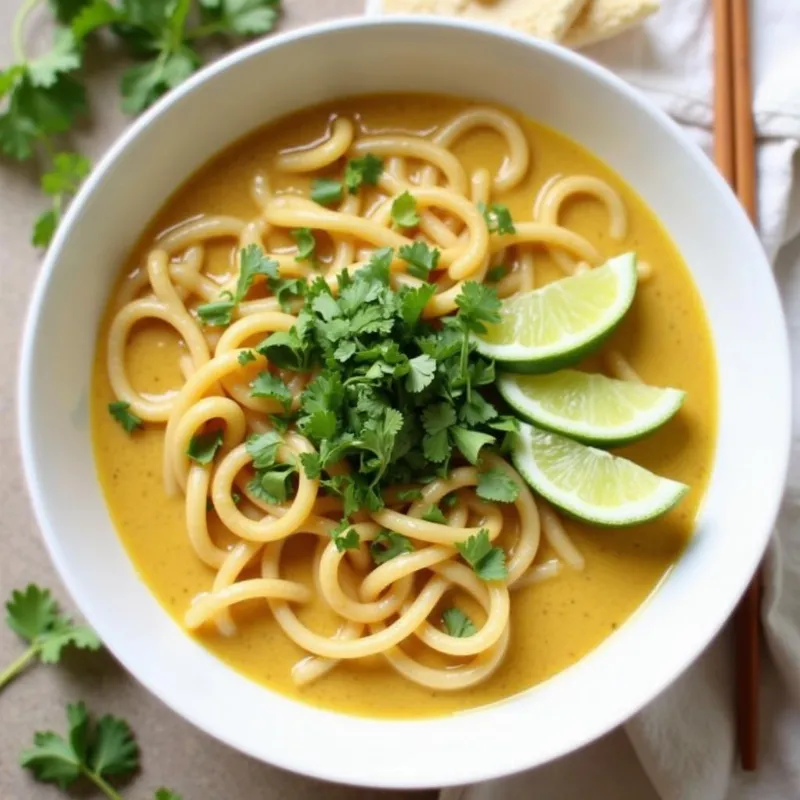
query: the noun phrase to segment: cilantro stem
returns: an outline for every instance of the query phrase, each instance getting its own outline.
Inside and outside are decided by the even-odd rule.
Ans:
[[[198,26],[185,32],[184,38],[188,41],[218,34],[224,32],[226,28],[224,24],[219,22],[212,22]]]
[[[103,791],[109,800],[122,800],[121,795],[116,792],[113,787],[109,784],[98,774],[82,766],[81,769],[85,776],[90,780],[102,791]]]
[[[12,44],[14,56],[18,62],[23,63],[27,60],[24,47],[24,30],[25,24],[30,13],[42,0],[25,0],[14,18],[12,30]]]
[[[13,661],[0,675],[0,690],[2,690],[5,686],[22,672],[37,655],[39,651],[39,646],[35,644],[30,647],[18,658]]]

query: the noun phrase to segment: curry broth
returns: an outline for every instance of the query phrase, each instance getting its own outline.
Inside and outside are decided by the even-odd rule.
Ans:
[[[544,680],[578,661],[620,626],[650,594],[677,559],[690,536],[712,467],[716,428],[716,371],[711,339],[698,293],[674,245],[644,203],[614,172],[569,139],[516,114],[533,152],[530,172],[522,185],[501,197],[516,220],[529,219],[536,191],[554,174],[592,174],[610,183],[621,194],[629,213],[627,239],[610,249],[604,208],[594,200],[574,199],[564,209],[561,222],[587,238],[607,256],[632,249],[652,266],[653,274],[638,290],[633,308],[608,345],[619,349],[647,383],[684,389],[688,398],[677,416],[648,439],[618,451],[654,472],[689,484],[692,490],[674,511],[657,521],[631,529],[614,530],[595,528],[565,519],[565,526],[587,561],[583,573],[565,568],[557,578],[511,593],[511,644],[505,662],[487,682],[466,691],[451,694],[424,689],[398,676],[381,658],[342,664],[316,683],[298,690],[291,681],[291,666],[306,654],[284,635],[263,602],[251,602],[232,608],[239,635],[226,638],[209,626],[197,639],[237,671],[288,696],[344,712],[373,716],[410,717],[441,715],[505,698]],[[129,437],[108,414],[105,406],[114,399],[106,372],[106,337],[113,311],[108,312],[101,328],[93,376],[92,423],[98,474],[116,528],[141,577],[179,625],[192,596],[209,589],[214,575],[196,556],[186,536],[183,496],[166,497],[161,480],[163,426],[149,426]],[[322,139],[333,116],[346,113],[366,132],[400,131],[424,135],[471,103],[454,98],[406,95],[354,98],[303,111],[245,137],[198,172],[161,209],[125,269],[139,266],[154,235],[188,218],[203,214],[229,214],[248,219],[259,213],[249,191],[254,172],[269,169],[275,152]],[[177,363],[182,346],[169,326],[149,323],[137,326],[129,342],[127,368],[135,388],[159,394],[182,383]],[[469,171],[480,166],[496,171],[504,156],[504,145],[495,132],[479,131],[464,137],[452,148]],[[311,536],[292,541],[283,560],[285,572],[310,582]],[[337,624],[324,607],[298,608],[298,618],[322,633],[332,634]],[[230,244],[207,247],[213,271],[226,272],[230,267]],[[537,284],[561,275],[542,249],[536,257]],[[270,175],[274,189],[308,189],[310,177]],[[543,543],[536,562],[551,557]],[[480,612],[463,606],[479,620]]]

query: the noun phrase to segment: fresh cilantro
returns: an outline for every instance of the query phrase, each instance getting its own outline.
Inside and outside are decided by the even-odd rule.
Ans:
[[[155,795],[154,800],[182,800],[181,796],[171,790],[162,787],[156,791]]]
[[[333,205],[341,201],[343,193],[343,184],[338,180],[323,178],[312,180],[311,199],[315,202],[324,206],[328,206]]]
[[[427,355],[423,354],[409,360],[409,371],[406,381],[406,388],[413,393],[419,393],[433,381],[436,369],[436,363],[434,359]]]
[[[500,309],[502,304],[494,289],[474,281],[468,281],[463,284],[461,292],[455,300],[459,310],[457,318],[459,323],[469,331],[481,334],[487,332],[486,324],[496,323],[500,321]]]
[[[313,261],[316,247],[316,240],[313,234],[309,228],[299,228],[291,231],[291,235],[295,239],[297,246],[297,254],[294,260],[301,261]]]
[[[94,724],[85,705],[81,703],[67,706],[68,733],[66,737],[51,731],[40,731],[35,733],[32,747],[24,751],[20,758],[20,764],[31,771],[37,780],[58,785],[61,789],[65,789],[81,777],[86,778],[113,800],[120,797],[108,782],[108,778],[128,776],[139,767],[139,749],[126,721],[106,714]]]
[[[486,207],[482,207],[481,210],[486,221],[487,226],[490,232],[501,234],[515,234],[516,230],[508,207],[502,204],[496,203]]]
[[[420,220],[417,211],[417,207],[416,200],[407,190],[393,200],[391,208],[391,218],[395,225],[402,228],[412,228],[418,225]]]
[[[243,366],[247,364],[256,360],[256,355],[253,350],[247,349],[240,352],[237,358],[239,364]]]
[[[297,278],[291,279],[269,278],[268,285],[278,302],[284,312],[289,312],[291,309],[291,302],[295,299],[303,297],[305,293],[306,283],[302,280]]]
[[[421,491],[418,489],[409,489],[397,492],[397,498],[402,502],[410,502],[422,499],[423,496]]]
[[[38,157],[47,175],[66,172],[58,161],[56,136],[67,133],[87,108],[86,93],[79,77],[87,51],[99,46],[89,36],[108,25],[139,62],[125,71],[120,84],[123,110],[136,114],[167,91],[180,83],[198,68],[202,61],[195,47],[198,40],[217,35],[250,36],[263,34],[272,29],[279,12],[280,0],[199,0],[200,24],[191,26],[193,0],[119,0],[49,0],[49,6],[58,24],[51,47],[35,58],[27,56],[24,38],[26,17],[37,1],[21,3],[11,28],[16,62],[0,73],[0,98],[8,97],[5,110],[0,116],[0,153],[9,158],[22,161]],[[47,246],[55,231],[69,202],[89,167],[82,158],[58,191],[45,189],[52,198],[52,205],[37,217],[31,239],[36,246]]]
[[[41,177],[41,190],[52,199],[52,207],[40,215],[35,222],[32,243],[38,247],[47,247],[58,225],[68,201],[77,191],[82,181],[89,173],[91,166],[89,160],[77,153],[58,153],[53,158],[52,168]]]
[[[506,275],[507,271],[507,267],[504,265],[499,265],[488,270],[486,277],[487,281],[492,282],[497,282],[501,280]]]
[[[243,300],[252,285],[257,274],[273,279],[278,279],[278,262],[268,258],[261,247],[252,243],[240,251],[240,269],[234,301],[238,303]]]
[[[513,502],[517,499],[519,492],[519,485],[501,468],[492,468],[480,474],[477,486],[477,495],[486,500],[508,503]]]
[[[276,464],[278,450],[282,443],[282,439],[280,435],[273,431],[269,431],[262,434],[256,434],[250,437],[246,443],[246,451],[251,457],[253,466],[256,470],[270,468]]]
[[[223,440],[223,432],[220,428],[216,430],[196,435],[192,438],[186,452],[187,456],[198,464],[207,465],[212,462],[217,451],[221,447]]]
[[[59,661],[64,648],[70,646],[97,651],[102,643],[91,629],[83,625],[77,625],[60,612],[49,591],[30,583],[24,591],[14,590],[6,604],[6,622],[10,628],[29,644],[27,650],[0,673],[0,690],[20,673],[37,657],[44,663],[55,663]]]
[[[467,563],[472,567],[476,574],[481,580],[488,581],[505,579],[508,575],[505,562],[505,553],[501,548],[492,546],[487,529],[481,529],[478,534],[470,536],[465,542],[456,543],[456,548]]]
[[[330,534],[338,551],[343,552],[350,549],[358,549],[360,545],[360,537],[347,518],[343,518],[331,531]]]
[[[454,493],[450,493],[441,500],[441,504],[446,508],[450,509],[454,507],[458,500],[458,496]]]
[[[291,405],[293,399],[291,391],[282,379],[266,371],[261,371],[250,385],[251,389],[251,397],[271,398],[280,402],[287,410]]]
[[[370,546],[370,552],[376,565],[380,565],[402,554],[413,552],[414,548],[410,540],[404,535],[385,530],[378,533]]]
[[[456,607],[452,607],[442,612],[442,621],[448,635],[459,638],[464,638],[472,636],[477,632],[477,628],[466,614]]]
[[[491,435],[459,426],[454,426],[449,429],[455,444],[467,460],[473,465],[478,463],[480,456],[480,450],[486,445],[494,443],[495,437]]]
[[[422,518],[426,521],[439,524],[447,524],[446,517],[438,506],[439,505],[431,505],[429,509],[424,513]]]
[[[230,324],[232,320],[234,310],[237,304],[234,299],[220,299],[220,300],[200,305],[196,309],[197,315],[203,325],[214,327],[224,327]]]
[[[421,317],[428,302],[436,292],[436,287],[432,284],[424,284],[416,288],[410,288],[404,287],[399,294],[402,318],[406,325],[410,327],[414,327]]]
[[[436,270],[441,252],[436,248],[432,248],[423,242],[418,241],[410,245],[406,245],[399,248],[398,253],[399,257],[407,262],[409,274],[423,280],[428,280],[431,271]]]
[[[384,166],[383,161],[379,158],[368,152],[364,157],[357,159],[352,159],[348,161],[345,170],[344,182],[348,190],[352,194],[357,193],[362,184],[372,185],[376,185],[382,174]]]
[[[290,480],[297,471],[297,467],[291,463],[282,463],[273,465],[265,469],[257,470],[255,476],[248,485],[248,489],[257,497],[270,504],[280,504],[286,502],[291,492],[291,484]]]
[[[142,419],[129,410],[131,405],[124,401],[116,401],[108,404],[108,410],[111,415],[123,428],[127,433],[131,433],[143,425]]]
[[[205,25],[201,35],[220,33],[248,36],[264,34],[272,30],[279,15],[280,0],[200,0],[201,17]],[[199,34],[194,31],[194,37]]]

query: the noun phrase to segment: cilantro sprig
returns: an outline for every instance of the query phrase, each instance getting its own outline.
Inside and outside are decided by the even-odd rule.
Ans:
[[[488,529],[482,529],[476,534],[471,536],[464,542],[456,543],[456,547],[463,558],[473,569],[478,577],[485,581],[502,580],[508,576],[505,551],[499,547],[491,546]]]
[[[68,730],[66,736],[50,731],[37,731],[32,745],[20,755],[20,765],[31,771],[36,779],[42,782],[55,784],[64,791],[81,778],[88,780],[110,800],[123,800],[110,781],[114,779],[128,777],[139,768],[139,748],[127,721],[107,714],[95,721],[83,702],[66,706]],[[153,800],[181,800],[180,796],[168,789],[162,788],[155,792]]]
[[[65,648],[74,647],[96,651],[102,646],[100,640],[91,628],[75,623],[61,612],[49,591],[30,583],[24,591],[14,590],[6,605],[6,622],[11,629],[28,643],[28,648],[0,673],[0,691],[38,658],[42,663],[53,664],[59,662]]]
[[[178,85],[204,63],[197,45],[210,37],[228,36],[236,38],[261,35],[272,30],[279,15],[281,0],[62,0],[50,0],[49,5],[57,23],[50,48],[36,57],[27,51],[25,39],[26,18],[42,0],[29,0],[21,4],[12,28],[12,43],[15,62],[0,72],[0,103],[5,106],[0,115],[0,155],[15,161],[35,161],[42,169],[40,177],[41,189],[50,199],[50,207],[35,220],[31,243],[40,248],[48,245],[68,205],[91,166],[81,154],[63,150],[61,139],[89,111],[82,73],[87,54],[97,47],[95,32],[108,27],[136,62],[125,71],[120,82],[121,104],[125,113],[138,114],[166,92]],[[199,17],[198,25],[190,22]]]

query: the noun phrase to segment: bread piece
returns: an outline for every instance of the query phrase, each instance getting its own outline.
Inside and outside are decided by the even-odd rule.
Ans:
[[[556,41],[561,40],[565,33],[576,20],[588,0],[384,0],[384,12],[389,13],[420,13],[452,16],[504,25],[540,38]]]
[[[660,8],[660,0],[589,0],[564,37],[562,43],[570,47],[579,47],[614,36],[639,22]]]

